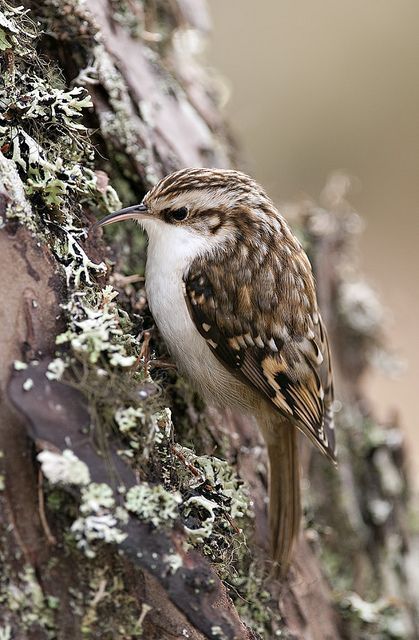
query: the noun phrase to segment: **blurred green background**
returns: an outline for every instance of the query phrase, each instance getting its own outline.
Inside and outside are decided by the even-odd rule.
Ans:
[[[419,269],[419,165],[418,161],[419,147],[419,0],[406,0],[208,0],[213,28],[207,55],[211,64],[222,74],[229,89],[225,109],[242,149],[248,172],[261,182],[277,203],[298,199],[304,193],[317,199],[331,171],[343,170],[356,178],[356,189],[349,198],[367,223],[361,246],[361,266],[369,281],[377,290],[387,310],[386,335],[390,350],[396,350],[406,365],[406,371],[397,378],[390,378],[375,370],[367,383],[378,417],[385,420],[394,410],[399,413],[408,438],[410,459],[415,468],[419,469],[419,446],[416,395],[419,391],[419,306],[418,291]]]

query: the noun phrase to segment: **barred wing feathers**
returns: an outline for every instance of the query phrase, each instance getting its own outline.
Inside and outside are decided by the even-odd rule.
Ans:
[[[270,400],[284,416],[289,417],[296,425],[322,452],[335,462],[335,442],[332,407],[333,389],[328,340],[322,321],[318,313],[310,267],[307,258],[302,253],[301,265],[293,268],[300,287],[299,295],[292,294],[292,284],[285,290],[283,279],[272,277],[272,267],[260,268],[254,275],[251,287],[245,272],[229,268],[228,264],[223,265],[196,260],[185,278],[185,297],[192,319],[211,350],[224,365]],[[301,300],[306,302],[306,313],[301,314]],[[300,282],[307,281],[308,270],[308,286],[303,289]],[[223,274],[224,282],[219,281],[220,270]],[[230,294],[226,296],[226,284]]]

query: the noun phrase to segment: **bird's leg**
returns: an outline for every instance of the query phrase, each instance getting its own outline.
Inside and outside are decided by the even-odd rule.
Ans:
[[[143,365],[146,376],[149,372],[150,358],[150,350],[151,330],[147,330],[142,333],[142,338],[143,338],[139,354],[131,367],[132,370],[136,370],[142,365]],[[138,340],[141,335],[141,332],[137,338]]]
[[[175,363],[168,360],[163,359],[159,358],[161,359],[152,360],[149,362],[149,366],[154,369],[166,369],[177,370],[177,366]]]

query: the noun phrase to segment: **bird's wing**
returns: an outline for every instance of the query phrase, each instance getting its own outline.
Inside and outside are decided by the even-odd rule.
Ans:
[[[292,419],[295,423],[323,453],[335,462],[335,444],[332,408],[333,392],[329,347],[326,333],[315,302],[309,318],[300,327],[302,331],[295,333],[296,323],[283,321],[287,316],[281,309],[281,300],[276,291],[272,291],[270,309],[267,303],[267,292],[260,293],[266,279],[259,271],[259,282],[253,282],[251,287],[230,280],[228,284],[229,297],[219,278],[219,272],[201,262],[196,261],[185,278],[185,298],[192,318],[198,331],[205,339],[210,349],[224,365],[258,390],[272,402],[283,415]],[[288,310],[288,317],[292,317],[292,309]],[[254,299],[250,299],[253,291]]]

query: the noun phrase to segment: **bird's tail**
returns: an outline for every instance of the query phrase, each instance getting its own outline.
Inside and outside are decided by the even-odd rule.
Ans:
[[[275,438],[270,437],[268,443],[269,469],[269,521],[271,536],[272,557],[274,561],[274,574],[283,578],[289,567],[293,546],[298,536],[301,516],[300,485],[299,457],[298,453],[297,430],[293,425],[286,423],[275,430]]]

